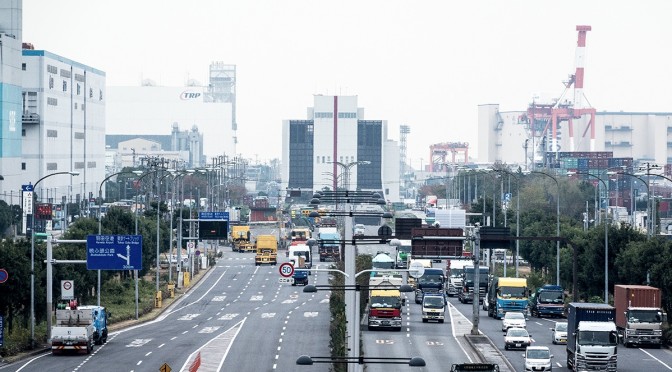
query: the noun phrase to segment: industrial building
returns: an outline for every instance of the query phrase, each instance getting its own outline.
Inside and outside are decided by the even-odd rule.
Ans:
[[[202,164],[203,156],[235,155],[237,139],[236,108],[236,66],[214,61],[210,66],[208,83],[204,85],[191,79],[185,86],[161,86],[146,78],[139,86],[109,86],[108,93],[106,119],[109,134],[145,136],[166,133],[173,129],[171,136],[175,134],[175,127],[192,128],[196,127],[201,136],[201,145],[189,142],[200,138],[191,138],[189,134],[183,139],[179,130],[180,138],[173,147],[164,146],[163,149],[173,151],[189,151],[194,164]],[[202,142],[203,134],[208,140]]]
[[[383,120],[365,120],[363,108],[357,106],[357,96],[340,96],[314,95],[314,106],[308,108],[306,120],[284,120],[282,139],[282,189],[300,190],[309,197],[314,191],[326,189],[333,190],[339,189],[377,191],[387,200],[399,201],[399,144],[387,138],[387,122]]]

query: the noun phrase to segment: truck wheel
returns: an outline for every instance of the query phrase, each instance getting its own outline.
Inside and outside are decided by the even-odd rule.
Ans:
[[[439,323],[444,323],[444,319],[439,319]]]
[[[424,323],[427,323],[428,321],[428,319],[422,319],[423,324]]]

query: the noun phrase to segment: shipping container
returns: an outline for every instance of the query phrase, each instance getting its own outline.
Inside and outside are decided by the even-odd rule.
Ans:
[[[661,290],[658,288],[642,285],[614,285],[614,304],[616,308],[616,325],[619,327],[625,327],[626,320],[624,311],[625,312],[628,307],[640,307],[661,308]]]

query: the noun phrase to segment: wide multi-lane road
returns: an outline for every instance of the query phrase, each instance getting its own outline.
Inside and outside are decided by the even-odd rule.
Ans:
[[[619,345],[618,350],[618,372],[661,371],[672,371],[672,353],[669,349],[637,348],[629,348]],[[533,346],[548,346],[554,356],[553,361],[554,368],[566,369],[566,345],[552,345],[551,330],[556,321],[565,319],[539,318],[530,318],[527,322],[527,328],[534,341]],[[501,330],[501,321],[488,317],[487,312],[481,309],[480,313],[479,329],[488,336],[511,363],[517,371],[524,371],[523,350],[504,350],[504,334]],[[472,304],[460,304],[456,297],[449,301],[468,318],[472,320]]]
[[[235,370],[240,371],[288,371],[297,369],[296,360],[300,355],[329,356],[329,319],[328,292],[323,291],[312,294],[302,293],[303,288],[278,283],[279,274],[276,266],[254,266],[254,254],[233,253],[225,247],[224,255],[188,294],[154,321],[112,333],[105,345],[97,346],[92,354],[53,356],[47,353],[4,367],[2,371],[147,371],[158,370],[165,362],[173,371],[186,370],[200,352],[201,371]],[[323,273],[316,273],[310,277],[311,283],[327,284],[327,276]],[[312,371],[329,371],[329,366],[325,364],[308,367]],[[282,253],[279,258],[281,262],[286,259]]]

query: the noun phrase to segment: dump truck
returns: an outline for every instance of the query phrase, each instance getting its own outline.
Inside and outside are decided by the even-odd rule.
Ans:
[[[615,322],[616,309],[608,304],[596,303],[573,303],[568,303],[567,314],[568,323],[567,338],[567,367],[572,370],[579,371],[617,371],[617,351],[618,337]]]
[[[235,252],[251,252],[255,250],[251,241],[251,236],[250,227],[246,225],[235,225],[231,227],[231,231],[232,249]]]
[[[667,314],[664,313],[661,307],[661,289],[643,285],[614,285],[614,305],[616,309],[616,326],[619,334],[619,338],[627,348],[633,345],[650,345],[658,348],[661,346],[663,322],[666,322]]]
[[[51,331],[51,337],[52,353],[57,354],[66,351],[71,351],[91,353],[95,345],[101,345],[107,342],[108,333],[107,322],[109,315],[104,307],[100,306],[78,306],[77,301],[73,300],[66,304],[60,304],[56,311],[56,322]]]
[[[371,330],[378,328],[390,328],[397,331],[401,331],[402,321],[402,307],[405,303],[405,300],[402,300],[400,290],[398,289],[374,289],[370,291],[368,319],[368,329]]]
[[[275,265],[277,264],[277,250],[278,246],[277,239],[274,235],[258,235],[256,241],[256,248],[255,265],[258,266],[266,264]]]

